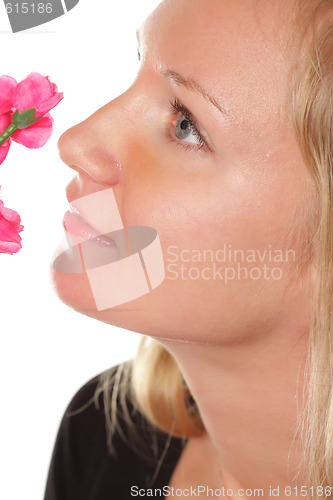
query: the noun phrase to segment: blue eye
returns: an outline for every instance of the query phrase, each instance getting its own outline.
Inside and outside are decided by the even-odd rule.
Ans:
[[[176,115],[181,113],[181,115],[176,122],[174,126],[174,132],[176,137],[180,142],[176,141],[169,131],[167,133],[169,140],[186,149],[193,149],[193,145],[196,150],[200,149],[206,145],[206,141],[202,137],[199,131],[194,118],[191,112],[177,99],[173,101],[169,101],[171,106],[170,111],[172,115]],[[187,144],[183,142],[186,140],[190,140]]]

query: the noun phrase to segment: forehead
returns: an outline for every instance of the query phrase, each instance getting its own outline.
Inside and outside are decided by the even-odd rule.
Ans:
[[[142,47],[147,53],[147,64],[152,63],[156,69],[169,68],[180,72],[184,75],[195,77],[211,94],[227,98],[228,103],[237,105],[240,96],[245,95],[251,97],[252,105],[258,100],[277,101],[276,96],[281,95],[285,86],[285,47],[291,32],[291,2],[267,0],[164,0],[143,23],[141,39]]]

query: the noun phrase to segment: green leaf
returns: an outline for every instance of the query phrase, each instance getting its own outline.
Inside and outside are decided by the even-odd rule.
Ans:
[[[38,116],[40,117],[35,118],[35,112],[36,112],[35,108],[31,108],[23,111],[20,114],[17,109],[15,111],[12,118],[12,122],[18,130],[19,129],[24,129],[28,127],[37,121],[45,115]]]
[[[35,108],[33,108],[25,110],[19,114],[16,109],[12,119],[12,123],[19,129],[23,129],[28,127],[33,123],[36,121],[35,114],[36,111]]]

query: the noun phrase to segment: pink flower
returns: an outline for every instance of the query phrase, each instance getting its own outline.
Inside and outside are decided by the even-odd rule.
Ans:
[[[11,119],[12,113],[8,112],[1,115],[0,116],[0,135],[11,123]],[[7,155],[9,150],[11,140],[10,138],[0,146],[0,164],[3,162]],[[1,102],[0,105],[1,107]]]
[[[12,109],[13,105],[13,99],[15,90],[17,86],[17,82],[14,78],[7,76],[1,76],[0,79],[0,115],[8,112]]]
[[[16,253],[22,248],[20,235],[18,233],[22,231],[25,227],[20,224],[21,220],[17,212],[8,208],[4,207],[4,204],[2,200],[0,200],[0,253],[7,253],[11,254]]]
[[[33,72],[26,77],[22,82],[18,83],[15,79],[8,76],[0,76],[0,134],[11,124],[11,120],[13,115],[16,110],[20,113],[25,110],[34,108],[36,112],[35,116],[41,118],[26,128],[16,130],[11,136],[14,141],[32,149],[39,148],[45,145],[52,133],[53,120],[49,113],[63,98],[63,94],[58,92],[57,86],[50,81],[49,77],[45,77],[37,73]],[[8,155],[11,139],[7,139],[0,147],[0,165]]]
[[[52,134],[53,118],[47,113],[35,123],[24,129],[18,130],[12,135],[12,139],[16,142],[28,148],[33,149],[39,148],[45,145],[48,140]]]
[[[36,118],[47,113],[57,105],[63,98],[63,94],[58,92],[57,86],[51,82],[50,83],[49,77],[44,77],[37,73],[33,72],[21,82],[17,85],[13,97],[13,107],[21,112],[27,109],[36,108]]]

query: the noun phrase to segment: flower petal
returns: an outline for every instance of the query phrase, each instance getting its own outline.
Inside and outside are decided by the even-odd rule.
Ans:
[[[9,241],[17,243],[21,241],[21,237],[18,233],[19,230],[22,230],[22,226],[18,226],[17,231],[15,227],[13,227],[8,223],[4,223],[0,219],[0,241],[4,241],[7,242]]]
[[[20,243],[9,242],[5,242],[0,240],[0,253],[14,254],[21,250],[22,246]]]
[[[9,151],[10,143],[10,139],[8,139],[4,144],[0,146],[0,165],[2,164],[6,157]]]
[[[35,108],[37,117],[46,113],[56,106],[63,97],[63,94],[57,92],[57,86],[50,81],[49,77],[45,77],[37,73],[31,73],[30,75],[17,85],[14,96],[13,105],[19,112],[21,112],[27,109]]]
[[[0,115],[0,134],[11,124],[12,118],[12,113],[10,112]],[[11,138],[8,138],[0,147],[0,165],[2,164],[6,157],[8,153],[11,142]]]
[[[25,228],[20,224],[21,220],[19,214],[15,211],[5,207],[3,202],[4,201],[0,200],[0,253],[8,253],[12,254],[18,252],[22,247],[21,243],[22,238],[18,233]]]
[[[12,113],[10,112],[3,114],[0,115],[0,134],[7,128],[8,128],[12,121]]]
[[[12,139],[17,142],[31,149],[35,149],[44,146],[47,141],[51,137],[53,128],[52,127],[53,121],[52,117],[48,113],[36,122],[25,129],[18,130],[12,135]]]
[[[15,90],[17,86],[17,83],[15,79],[9,76],[4,75],[0,77],[0,114],[6,113],[6,112],[10,111],[13,106],[13,98]]]

